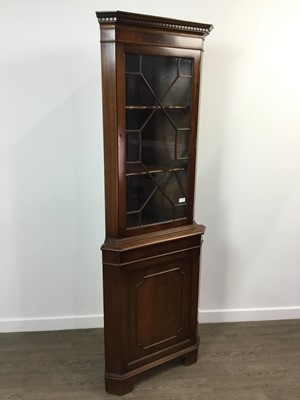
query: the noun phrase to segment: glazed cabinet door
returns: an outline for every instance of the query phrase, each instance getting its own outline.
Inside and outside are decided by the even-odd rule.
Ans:
[[[198,94],[200,57],[199,52],[170,49],[155,49],[155,53],[147,48],[132,46],[119,46],[119,52],[123,54],[118,70],[120,86],[119,92],[124,94],[121,103],[126,106],[119,109],[119,131],[121,135],[120,169],[120,205],[124,205],[121,214],[123,221],[122,229],[125,236],[135,235],[143,232],[192,223],[194,188],[196,133],[195,115],[198,109]]]

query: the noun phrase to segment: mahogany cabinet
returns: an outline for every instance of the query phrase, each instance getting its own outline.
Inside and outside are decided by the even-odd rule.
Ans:
[[[211,25],[117,11],[96,13],[100,25],[101,47],[104,147],[106,237],[102,248],[104,293],[105,373],[106,391],[121,395],[132,391],[134,378],[148,369],[176,358],[182,358],[186,364],[196,362],[198,345],[197,326],[198,289],[201,245],[205,227],[194,222],[193,217],[200,78],[204,39],[212,29]]]

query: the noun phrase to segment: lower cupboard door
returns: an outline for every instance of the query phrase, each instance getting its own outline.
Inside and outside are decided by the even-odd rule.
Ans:
[[[192,256],[175,260],[171,262],[158,264],[153,266],[128,271],[128,307],[129,312],[128,343],[129,366],[136,367],[170,354],[196,342],[199,265],[199,257]]]

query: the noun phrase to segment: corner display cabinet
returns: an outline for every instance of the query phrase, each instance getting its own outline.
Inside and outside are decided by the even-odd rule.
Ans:
[[[174,359],[183,359],[187,365],[196,362],[199,339],[197,335],[197,320],[200,250],[205,227],[194,223],[193,216],[196,150],[200,76],[204,39],[212,29],[211,25],[117,11],[96,13],[100,25],[101,41],[105,182],[106,239],[102,247],[103,264],[105,352],[105,383],[107,392],[122,395],[132,391],[135,377],[149,369]]]

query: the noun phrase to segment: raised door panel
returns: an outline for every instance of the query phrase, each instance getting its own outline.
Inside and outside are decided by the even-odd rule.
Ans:
[[[183,329],[183,308],[185,273],[179,266],[162,272],[147,275],[142,278],[141,282],[136,285],[136,303],[137,324],[136,335],[137,345],[144,349],[148,349],[156,346],[162,343],[167,342],[177,337]]]
[[[174,346],[184,346],[191,342],[195,338],[192,333],[190,324],[193,307],[191,303],[191,293],[197,290],[198,282],[194,282],[196,289],[192,287],[195,270],[199,268],[195,262],[198,257],[187,257],[168,262],[146,268],[130,271],[128,277],[128,286],[129,326],[128,330],[129,334],[128,338],[129,346],[129,365],[134,365],[137,363],[141,363],[143,359],[155,358],[155,354],[159,354],[163,351],[167,353],[169,348],[174,348]]]

